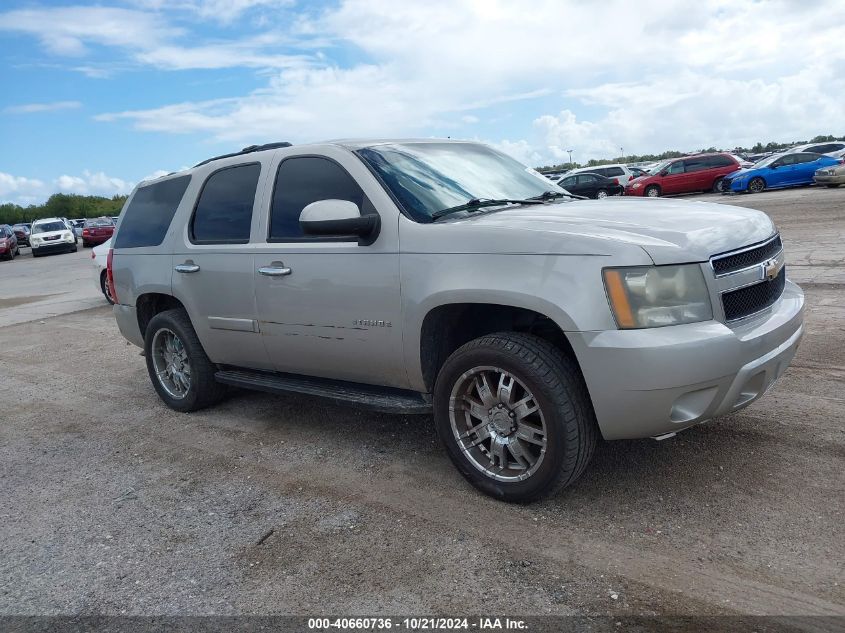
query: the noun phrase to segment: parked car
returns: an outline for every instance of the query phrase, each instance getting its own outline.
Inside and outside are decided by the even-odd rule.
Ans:
[[[20,254],[19,244],[16,235],[11,226],[3,224],[5,225],[0,225],[0,258],[12,260],[18,255]]]
[[[813,184],[813,177],[816,171],[822,168],[840,164],[842,160],[818,154],[803,152],[801,153],[784,153],[767,158],[750,168],[740,170],[731,175],[727,183],[726,191],[757,193],[767,189]]]
[[[845,142],[839,141],[834,142],[827,142],[801,145],[788,149],[785,153],[795,153],[804,152],[833,155],[844,150],[845,150]]]
[[[78,238],[82,237],[82,233],[85,223],[85,219],[75,219],[70,221],[75,235]]]
[[[646,175],[649,173],[647,170],[641,167],[629,167],[629,171],[630,170],[633,177],[635,178]]]
[[[566,176],[581,173],[587,173],[596,174],[608,178],[612,180],[616,180],[617,184],[624,186],[635,177],[632,171],[627,165],[621,164],[611,164],[609,165],[602,165],[594,167],[587,167],[574,169],[567,173]]]
[[[106,241],[112,237],[115,226],[110,217],[103,217],[95,219],[86,220],[82,233],[83,247],[88,247],[100,244]]]
[[[178,411],[193,411],[219,402],[225,384],[279,393],[302,392],[381,411],[430,414],[451,460],[472,485],[501,500],[523,501],[554,492],[576,481],[591,459],[599,433],[607,440],[670,436],[697,423],[743,409],[765,393],[786,369],[802,337],[804,301],[801,289],[786,279],[781,240],[770,218],[757,210],[700,202],[577,199],[506,155],[479,143],[433,140],[336,142],[295,146],[254,146],[136,186],[127,201],[106,262],[117,325],[126,339],[143,348],[151,384],[165,404]]]
[[[842,164],[837,165],[830,167],[822,168],[816,171],[813,177],[814,182],[817,184],[826,186],[831,188],[835,188],[845,184],[845,160]]]
[[[723,192],[725,176],[740,169],[739,160],[729,153],[710,153],[667,160],[654,167],[647,176],[638,177],[628,183],[625,189],[625,195],[656,197],[660,196],[705,191]]]
[[[12,229],[16,236],[19,244],[29,246],[30,228],[28,224],[22,223],[12,225]]]
[[[91,255],[96,272],[95,278],[97,287],[103,294],[109,304],[113,304],[114,302],[111,296],[107,271],[107,266],[108,254],[111,247],[111,238],[97,246],[92,248]]]
[[[77,244],[79,236],[75,230],[73,221],[72,221],[65,217],[60,218],[72,233]]]
[[[577,173],[579,174],[568,175],[558,182],[558,185],[562,187],[571,193],[578,195],[596,199],[602,199],[608,196],[619,195],[623,194],[623,187],[617,183],[616,179],[611,179],[597,174],[589,173]]]
[[[48,218],[35,221],[32,225],[30,239],[33,257],[35,257],[61,251],[66,252],[77,252],[77,246],[76,239],[72,231],[61,218]]]

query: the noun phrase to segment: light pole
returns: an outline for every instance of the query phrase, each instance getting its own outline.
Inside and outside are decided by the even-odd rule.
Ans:
[[[624,147],[620,147],[620,149],[622,161],[624,164]]]
[[[565,151],[567,151],[569,155],[569,162],[571,168],[573,164],[572,161],[572,155],[573,149],[569,149]]]

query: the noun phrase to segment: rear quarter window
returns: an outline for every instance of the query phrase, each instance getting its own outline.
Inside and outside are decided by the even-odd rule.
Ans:
[[[621,176],[625,174],[624,170],[620,167],[609,167],[611,168],[606,168],[601,171],[601,175],[611,178]]]
[[[191,176],[183,176],[141,187],[136,191],[124,214],[120,228],[113,242],[114,248],[129,248],[157,246],[162,243],[176,211],[191,180]]]

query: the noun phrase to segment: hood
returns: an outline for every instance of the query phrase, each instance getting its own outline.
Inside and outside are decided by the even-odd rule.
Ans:
[[[456,239],[460,241],[462,252],[493,252],[504,253],[527,252],[539,254],[554,253],[558,254],[573,253],[609,254],[620,250],[601,244],[640,246],[657,265],[706,261],[713,255],[762,241],[774,234],[775,228],[769,217],[760,211],[720,204],[661,199],[625,198],[607,198],[602,200],[587,200],[537,206],[521,206],[431,225],[449,224]]]

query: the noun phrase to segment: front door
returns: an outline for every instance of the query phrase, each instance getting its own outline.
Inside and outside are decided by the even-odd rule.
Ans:
[[[679,160],[670,164],[666,169],[666,173],[660,180],[661,191],[663,195],[681,193],[687,191],[686,184],[688,177],[684,172],[684,160]]]
[[[359,160],[339,149],[332,159],[321,156],[288,156],[281,161],[277,169],[266,230],[267,241],[255,253],[255,285],[260,329],[270,360],[277,371],[350,381],[407,388],[407,377],[402,360],[402,327],[400,299],[397,217],[381,217],[380,235],[371,245],[361,244],[356,237],[304,236],[299,224],[299,217],[304,207],[317,200],[336,199],[353,201],[363,214],[374,213],[376,209],[371,200],[389,198]]]

